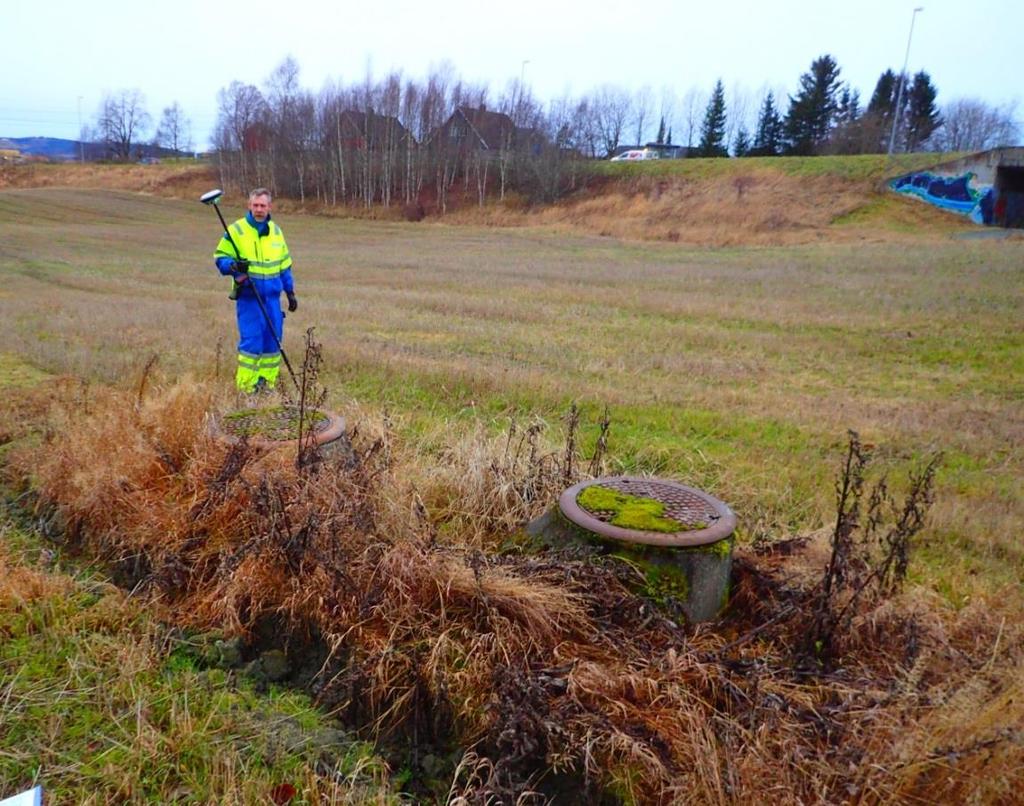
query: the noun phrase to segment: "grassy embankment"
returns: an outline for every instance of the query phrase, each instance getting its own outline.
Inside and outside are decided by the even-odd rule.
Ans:
[[[46,804],[82,804],[119,802],[266,803],[348,803],[389,802],[386,767],[367,744],[354,739],[312,707],[307,696],[236,675],[212,657],[213,639],[200,646],[167,625],[161,608],[148,608],[114,584],[86,558],[75,559],[43,538],[34,526],[13,509],[6,490],[0,505],[0,798],[41,783]],[[0,358],[0,393],[9,401],[16,390],[47,382],[47,375],[6,355]],[[17,438],[38,439],[37,435],[24,435],[5,410],[0,429],[1,452]]]

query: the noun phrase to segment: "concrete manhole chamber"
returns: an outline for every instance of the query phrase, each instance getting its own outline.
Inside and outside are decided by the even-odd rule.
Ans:
[[[565,490],[560,498],[558,508],[527,527],[531,533],[556,542],[585,542],[634,564],[645,576],[649,596],[678,603],[689,621],[698,622],[714,619],[727,602],[736,516],[727,505],[703,491],[667,479],[615,476],[581,482]]]

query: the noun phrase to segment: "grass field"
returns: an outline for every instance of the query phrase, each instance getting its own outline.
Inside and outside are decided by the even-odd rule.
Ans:
[[[550,232],[535,228],[501,229],[351,222],[295,216],[282,218],[295,258],[300,310],[288,320],[286,344],[296,353],[303,328],[315,326],[324,344],[328,383],[335,397],[387,404],[414,428],[427,428],[443,419],[481,419],[498,427],[513,413],[557,418],[574,399],[593,413],[607,404],[612,411],[613,454],[624,469],[662,472],[709,488],[737,508],[746,540],[814,529],[828,521],[838,452],[849,428],[881,446],[888,463],[896,467],[937,449],[945,454],[933,524],[917,574],[958,603],[976,591],[1023,580],[1019,534],[1024,524],[1024,336],[1019,325],[1024,298],[1020,242],[963,242],[933,235],[891,244],[705,249]],[[130,378],[154,354],[166,373],[231,374],[235,337],[232,306],[210,259],[219,224],[203,206],[121,192],[44,189],[0,193],[4,238],[0,308],[8,327],[5,350],[46,371],[107,382]]]
[[[53,551],[21,529],[3,506],[0,511],[0,689],[0,798],[42,782],[46,804],[76,804],[181,802],[232,804],[288,802],[275,793],[302,790],[321,803],[388,803],[384,766],[367,744],[355,741],[315,710],[304,695],[276,688],[261,692],[244,680],[236,684],[224,668],[199,668],[188,644],[98,571],[64,567]]]
[[[704,488],[729,503],[738,515],[741,545],[818,532],[835,521],[834,481],[850,428],[875,447],[878,469],[891,472],[894,484],[936,452],[942,453],[934,506],[911,559],[910,580],[922,594],[937,593],[950,614],[983,600],[999,600],[1004,613],[1020,613],[1024,598],[1024,358],[1022,241],[953,240],[949,221],[914,229],[878,225],[890,210],[900,222],[919,221],[916,202],[872,198],[852,240],[847,221],[818,226],[809,242],[781,245],[739,244],[719,248],[601,236],[563,225],[507,228],[355,221],[284,213],[279,217],[292,250],[300,309],[288,318],[285,345],[295,361],[304,329],[314,327],[323,347],[331,405],[387,409],[401,436],[441,464],[452,459],[445,446],[480,426],[496,437],[512,419],[558,421],[575,401],[584,411],[584,441],[593,441],[600,412],[610,411],[612,469],[658,473]],[[136,387],[153,355],[162,377],[212,379],[229,389],[234,372],[235,314],[210,258],[220,230],[214,213],[198,204],[123,191],[52,187],[1,190],[0,311],[6,324],[0,386],[28,386],[42,373],[66,375],[95,386]],[[975,652],[981,658],[1019,650],[1018,623]],[[952,722],[915,735],[929,754]],[[240,215],[241,199],[225,198],[225,216]],[[964,705],[998,701],[971,695],[967,684]]]

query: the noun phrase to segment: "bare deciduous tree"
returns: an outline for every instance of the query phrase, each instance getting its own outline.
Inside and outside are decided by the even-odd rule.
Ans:
[[[951,102],[944,107],[942,115],[943,125],[933,136],[940,150],[949,151],[978,151],[1014,143],[1019,135],[1019,127],[1015,120],[1016,104],[1010,103],[1002,107],[992,106],[977,98],[961,98]]]
[[[241,190],[247,191],[251,184],[259,184],[256,154],[262,145],[261,132],[257,129],[268,118],[268,108],[261,92],[254,86],[236,81],[218,93],[218,120],[215,132],[215,141],[219,158],[222,185],[227,186],[229,176],[233,177]]]
[[[684,95],[682,101],[682,123],[687,147],[693,147],[698,136],[708,98],[707,94],[698,89],[691,87]]]
[[[127,162],[132,156],[132,149],[143,136],[150,124],[151,118],[145,107],[145,100],[140,90],[132,89],[106,95],[101,103],[97,118],[96,127],[100,137],[114,159]]]
[[[171,106],[164,108],[154,139],[155,144],[172,150],[176,152],[192,150],[191,125],[177,101],[175,101]]]
[[[650,126],[654,100],[652,91],[649,86],[645,85],[634,94],[632,108],[632,121],[635,128],[635,143],[639,146],[643,146],[646,141],[647,130]]]
[[[595,94],[593,103],[594,119],[606,156],[611,156],[620,144],[623,131],[629,118],[632,102],[628,92],[618,87],[610,85],[604,85]]]

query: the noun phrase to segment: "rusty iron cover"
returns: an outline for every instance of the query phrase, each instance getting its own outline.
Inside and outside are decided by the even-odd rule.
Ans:
[[[737,521],[736,516],[727,505],[703,491],[666,479],[625,476],[615,476],[581,482],[563,491],[559,501],[560,510],[569,521],[600,536],[628,542],[667,547],[699,546],[716,542],[730,536],[735,529]],[[659,532],[624,528],[610,523],[610,513],[591,512],[583,508],[577,500],[583,489],[594,485],[640,497],[655,499],[665,505],[664,515],[683,524],[704,527],[672,532]]]

